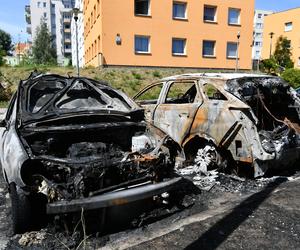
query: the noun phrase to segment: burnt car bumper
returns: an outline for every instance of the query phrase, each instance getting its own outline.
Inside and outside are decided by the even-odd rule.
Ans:
[[[145,199],[167,192],[176,188],[176,187],[182,179],[182,177],[179,177],[166,181],[154,184],[148,184],[119,191],[116,191],[96,196],[68,201],[60,201],[47,204],[47,214],[54,214],[76,212],[83,210],[90,210],[103,208],[126,204],[132,202]]]

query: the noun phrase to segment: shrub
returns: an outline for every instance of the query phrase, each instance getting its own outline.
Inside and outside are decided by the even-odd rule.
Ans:
[[[289,68],[291,69],[287,69],[282,73],[281,77],[290,84],[293,88],[297,88],[300,87],[300,71],[299,69]]]
[[[261,64],[260,66],[261,70],[267,73],[277,73],[279,66],[274,58],[274,57],[269,58],[271,59],[266,59],[262,61],[261,60]]]
[[[132,74],[135,79],[139,80],[143,79],[142,78],[141,74],[137,73],[134,71],[132,71]]]
[[[159,78],[161,78],[161,75],[159,71],[155,70],[153,73],[153,76]]]

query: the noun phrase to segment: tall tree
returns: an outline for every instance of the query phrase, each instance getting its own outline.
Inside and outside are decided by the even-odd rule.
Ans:
[[[12,42],[10,34],[0,29],[0,65],[2,65],[4,63],[3,58],[4,56],[9,55],[12,48]]]
[[[36,36],[32,49],[33,57],[33,61],[38,64],[56,64],[56,51],[54,47],[53,47],[51,35],[49,31],[46,23],[42,20],[41,19],[41,24],[37,28],[36,32]]]
[[[4,55],[6,55],[10,54],[10,52],[12,48],[12,42],[11,35],[4,31],[0,29],[0,49]]]
[[[286,68],[292,68],[294,67],[294,63],[291,59],[292,52],[291,54],[291,44],[290,40],[287,39],[287,37],[280,36],[277,41],[276,46],[274,53],[274,58],[279,66]]]

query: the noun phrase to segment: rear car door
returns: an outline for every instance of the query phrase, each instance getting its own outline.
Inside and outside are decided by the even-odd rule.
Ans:
[[[160,128],[169,135],[177,142],[181,144],[187,135],[188,135],[195,116],[199,107],[200,107],[203,101],[199,94],[199,90],[198,86],[197,81],[193,80],[170,81],[166,85],[166,91],[164,91],[161,101],[157,106],[154,112],[154,125]]]
[[[164,82],[160,82],[149,86],[142,90],[133,98],[135,102],[139,105],[144,108],[145,112],[145,119],[149,122],[153,122],[153,115],[158,103],[161,98],[164,87]]]

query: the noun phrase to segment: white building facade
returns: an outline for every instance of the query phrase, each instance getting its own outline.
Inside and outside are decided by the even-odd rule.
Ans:
[[[75,4],[74,0],[30,0],[30,5],[25,6],[25,14],[27,25],[27,33],[31,35],[31,41],[34,42],[36,35],[37,27],[39,27],[42,21],[46,22],[48,28],[51,33],[53,41],[53,45],[56,49],[57,55],[57,61],[59,65],[66,65],[71,58],[72,49],[71,48],[71,11]]]
[[[85,65],[84,56],[85,51],[84,48],[84,17],[83,13],[79,13],[78,16],[77,24],[78,28],[78,51],[79,67],[83,67]],[[77,66],[77,60],[76,41],[76,27],[74,17],[72,17],[71,29],[72,39],[71,37],[72,45],[72,64],[73,66]],[[83,0],[76,0],[75,3],[75,8],[77,8],[82,12],[83,12],[83,8],[84,2]]]
[[[254,23],[253,43],[252,52],[252,60],[258,62],[261,60],[261,56],[263,44],[263,40],[264,24],[264,18],[265,16],[273,13],[272,11],[259,10],[255,10]]]

